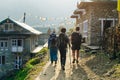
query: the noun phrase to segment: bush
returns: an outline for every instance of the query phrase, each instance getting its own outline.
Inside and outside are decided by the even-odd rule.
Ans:
[[[39,63],[40,63],[40,61],[39,57],[35,57],[37,58],[34,58],[29,61],[31,65],[35,65]]]
[[[37,53],[36,57],[38,57],[47,53],[48,51],[48,50],[45,46],[44,48],[40,50],[41,51]]]
[[[120,60],[120,50],[117,54],[118,59]]]

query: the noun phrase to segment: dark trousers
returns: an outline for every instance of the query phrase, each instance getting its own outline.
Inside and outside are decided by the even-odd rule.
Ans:
[[[60,54],[60,58],[61,66],[65,66],[66,60],[66,48],[62,47],[60,49],[59,47]]]

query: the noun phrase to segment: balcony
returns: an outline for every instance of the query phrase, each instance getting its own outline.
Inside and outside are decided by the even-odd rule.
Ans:
[[[19,46],[21,47],[12,47],[12,52],[23,52],[23,47]]]

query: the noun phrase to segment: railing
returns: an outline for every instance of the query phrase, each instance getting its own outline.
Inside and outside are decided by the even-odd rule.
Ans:
[[[22,52],[23,51],[23,47],[12,47],[12,52]]]
[[[37,53],[38,52],[43,48],[48,46],[48,42],[47,41],[44,45],[36,47],[32,52],[33,53]]]

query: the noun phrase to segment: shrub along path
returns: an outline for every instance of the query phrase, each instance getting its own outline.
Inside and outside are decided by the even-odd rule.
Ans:
[[[65,70],[65,71],[62,70],[60,64],[60,60],[59,60],[60,58],[58,57],[58,62],[56,68],[53,63],[53,65],[50,64],[50,61],[47,63],[43,69],[42,73],[41,71],[40,73],[35,80],[120,80],[117,78],[111,77],[111,75],[109,72],[106,76],[106,74],[112,67],[115,63],[113,62],[110,63],[109,59],[104,55],[102,54],[96,54],[92,55],[87,53],[86,54],[82,54],[82,58],[80,58],[79,63],[80,64],[73,63],[75,64],[73,64],[69,62],[73,59],[70,60],[71,56],[70,58],[71,55],[68,53],[70,53],[68,50],[66,63]]]

